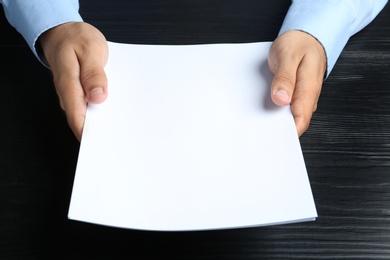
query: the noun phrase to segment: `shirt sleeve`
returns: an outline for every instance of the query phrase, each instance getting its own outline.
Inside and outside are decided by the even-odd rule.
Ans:
[[[78,12],[79,4],[77,0],[0,0],[0,2],[3,6],[6,17],[9,22],[24,38],[35,55],[43,64],[47,66],[39,54],[36,44],[37,40],[42,33],[49,29],[61,24],[68,22],[81,22],[82,19]]]
[[[316,38],[322,45],[325,51],[327,59],[327,71],[326,76],[328,76],[335,64],[343,49],[347,43],[350,37],[359,31],[371,22],[383,8],[386,4],[388,0],[293,0],[291,5],[288,11],[280,31],[278,35],[290,30],[298,30],[306,32]]]

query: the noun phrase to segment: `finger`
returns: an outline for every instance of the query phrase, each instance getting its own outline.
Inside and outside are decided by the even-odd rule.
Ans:
[[[296,86],[294,94],[292,98],[291,106],[291,110],[293,114],[297,130],[298,135],[300,136],[308,129],[312,116],[316,109],[322,86],[324,70],[321,66],[318,66],[318,63],[315,57],[305,56],[302,61],[298,69]]]
[[[104,67],[107,61],[108,51],[107,45],[105,41],[100,41],[93,44],[89,44],[87,49],[80,50],[76,50],[80,66],[80,78],[81,84],[83,88],[88,102],[95,103],[101,103],[106,99],[107,95],[107,78],[104,69]]]
[[[297,71],[300,61],[300,57],[284,54],[282,50],[271,49],[269,60],[270,69],[274,74],[274,78],[272,82],[271,89],[271,97],[274,103],[280,106],[284,106],[290,104],[292,99],[296,83],[296,77]]]
[[[80,68],[77,57],[73,49],[61,51],[58,55],[57,62],[51,66],[53,74],[55,87],[60,101],[61,108],[65,111],[68,123],[78,140],[80,141],[84,124],[87,102],[86,96],[80,82]]]

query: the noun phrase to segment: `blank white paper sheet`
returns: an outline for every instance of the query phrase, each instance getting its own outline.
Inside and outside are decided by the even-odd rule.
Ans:
[[[109,85],[109,98],[101,105],[89,105],[81,144],[68,217],[74,220],[110,226],[142,230],[177,231],[207,230],[259,226],[314,220],[317,215],[299,141],[291,112],[289,107],[277,107],[270,99],[271,74],[268,67],[267,57],[271,42],[256,43],[168,46],[120,44],[109,42],[109,59],[106,69]]]

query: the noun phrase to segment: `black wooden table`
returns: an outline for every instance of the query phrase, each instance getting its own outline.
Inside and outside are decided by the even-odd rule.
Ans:
[[[79,145],[68,127],[63,113],[59,107],[50,72],[36,60],[19,34],[7,24],[2,13],[0,19],[0,259],[176,259],[390,259],[390,8],[388,4],[375,21],[351,39],[330,76],[324,84],[318,108],[310,128],[300,139],[319,216],[314,222],[265,227],[218,231],[188,232],[152,232],[118,229],[66,220],[78,153]],[[108,40],[128,43],[173,44],[270,41],[275,39],[290,1],[234,1],[194,1],[125,1],[81,0],[81,13],[86,21],[92,23],[104,33]]]

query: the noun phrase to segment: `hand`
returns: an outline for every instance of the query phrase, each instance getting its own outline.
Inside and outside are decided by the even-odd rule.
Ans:
[[[108,56],[108,46],[105,38],[101,32],[94,27],[86,23],[80,22],[70,22],[55,27],[45,32],[40,38],[40,42],[46,59],[52,71],[54,82],[59,99],[61,108],[65,111],[68,123],[79,142],[81,139],[85,118],[87,103],[101,103],[107,98],[107,80],[104,69]]]
[[[312,36],[304,32],[293,30],[284,33],[275,40],[270,49],[268,61],[270,69],[273,73],[274,77],[271,88],[271,97],[274,103],[280,106],[291,105],[291,110],[293,114],[296,127],[299,137],[308,129],[312,115],[316,109],[322,86],[323,81],[327,66],[327,62],[325,52],[321,44]]]

